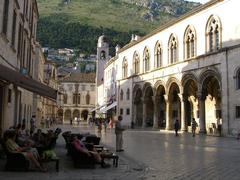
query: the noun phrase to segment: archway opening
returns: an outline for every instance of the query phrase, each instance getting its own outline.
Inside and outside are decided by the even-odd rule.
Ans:
[[[135,111],[137,111],[133,113],[135,113],[135,126],[140,127],[143,125],[143,108],[142,97],[142,93],[141,89],[138,89],[136,92],[136,94],[134,99]]]
[[[194,117],[199,125],[198,105],[197,100],[197,90],[198,92],[197,84],[194,80],[190,79],[185,83],[184,88],[184,99],[185,111],[185,115],[186,125],[189,127],[191,127],[191,122]]]
[[[152,98],[153,96],[153,91],[151,87],[150,86],[146,88],[145,93],[144,100],[146,111],[145,109],[146,116],[144,120],[145,120],[146,127],[153,127],[154,111],[154,103]]]
[[[172,129],[173,129],[174,126],[173,126],[176,120],[178,119],[180,126],[181,129],[181,105],[179,96],[180,90],[177,84],[176,83],[172,83],[170,87],[169,94],[169,104],[170,102],[169,111],[169,127],[167,128]]]
[[[88,117],[88,112],[89,114],[88,110],[83,110],[81,114],[81,118],[82,117],[84,121],[87,121]]]
[[[203,98],[205,101],[205,124],[207,132],[207,133],[211,134],[215,134],[218,133],[217,130],[217,126],[220,124],[222,124],[221,119],[221,91],[219,82],[216,77],[212,76],[208,76],[204,81],[202,87],[203,87],[202,90]]]
[[[65,122],[69,122],[69,124],[72,117],[71,116],[71,109],[70,111],[69,109],[65,111],[64,116],[64,120]]]
[[[156,93],[156,97],[155,102],[157,105],[155,110],[157,114],[158,128],[165,129],[166,127],[166,104],[164,96],[165,94],[165,90],[164,86],[161,85],[157,87]]]

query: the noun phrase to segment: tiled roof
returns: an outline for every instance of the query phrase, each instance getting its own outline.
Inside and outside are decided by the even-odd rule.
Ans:
[[[65,77],[61,80],[59,81],[62,82],[82,82],[91,83],[95,83],[95,79],[96,75],[95,73],[71,73],[71,74]]]

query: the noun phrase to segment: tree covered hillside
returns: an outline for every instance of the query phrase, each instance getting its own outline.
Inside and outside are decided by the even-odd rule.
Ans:
[[[182,0],[37,0],[40,15],[40,19],[38,25],[38,39],[43,46],[48,46],[56,48],[68,47],[71,48],[79,48],[84,53],[90,54],[95,53],[97,40],[99,36],[103,33],[108,36],[111,41],[111,53],[118,42],[121,45],[128,43],[132,33],[143,35],[171,19],[180,15],[188,11],[199,4],[186,2]]]

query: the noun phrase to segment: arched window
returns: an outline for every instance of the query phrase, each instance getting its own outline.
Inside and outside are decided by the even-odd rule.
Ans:
[[[136,52],[135,51],[133,58],[133,66],[134,74],[136,74],[140,73],[140,61],[139,54]]]
[[[196,44],[195,46],[196,40],[196,35],[195,30],[191,27],[190,26],[186,29],[185,34],[184,40],[185,44],[185,59],[193,58],[195,56]]]
[[[64,94],[63,96],[63,100],[64,104],[67,104],[67,100],[68,98],[67,94]]]
[[[128,64],[126,58],[124,58],[123,61],[122,68],[123,78],[127,78],[128,74],[127,71],[128,73]]]
[[[106,52],[105,51],[101,51],[100,55],[100,59],[103,59],[101,60],[106,59]]]
[[[157,68],[162,66],[162,49],[160,43],[158,42],[155,47],[155,67]]]
[[[90,97],[89,92],[86,96],[86,104],[90,104]]]
[[[127,100],[131,99],[130,98],[130,91],[128,87],[127,92]]]
[[[211,16],[208,21],[206,31],[207,50],[209,52],[211,52],[217,50],[221,48],[221,24],[219,18],[214,16]]]
[[[123,90],[121,90],[120,95],[120,100],[123,100],[123,94],[124,96]]]
[[[178,48],[177,50],[178,46],[177,39],[174,35],[171,35],[169,41],[169,47],[168,45],[169,49],[169,63],[172,64],[177,62],[177,54]]]
[[[240,69],[238,69],[236,73],[236,89],[240,89]]]
[[[144,49],[143,60],[144,72],[146,72],[150,70],[150,54],[148,48],[146,48]]]

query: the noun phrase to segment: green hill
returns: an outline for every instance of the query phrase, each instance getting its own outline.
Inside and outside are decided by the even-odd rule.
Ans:
[[[126,44],[130,39],[132,33],[143,35],[173,18],[185,13],[194,7],[200,4],[187,2],[183,0],[37,0],[40,16],[38,27],[38,39],[43,46],[48,46],[58,48],[67,47],[78,48],[83,52],[88,54],[91,53],[95,53],[97,38],[103,33],[107,35],[111,41],[111,52],[113,52],[113,48],[118,43],[121,45]]]

